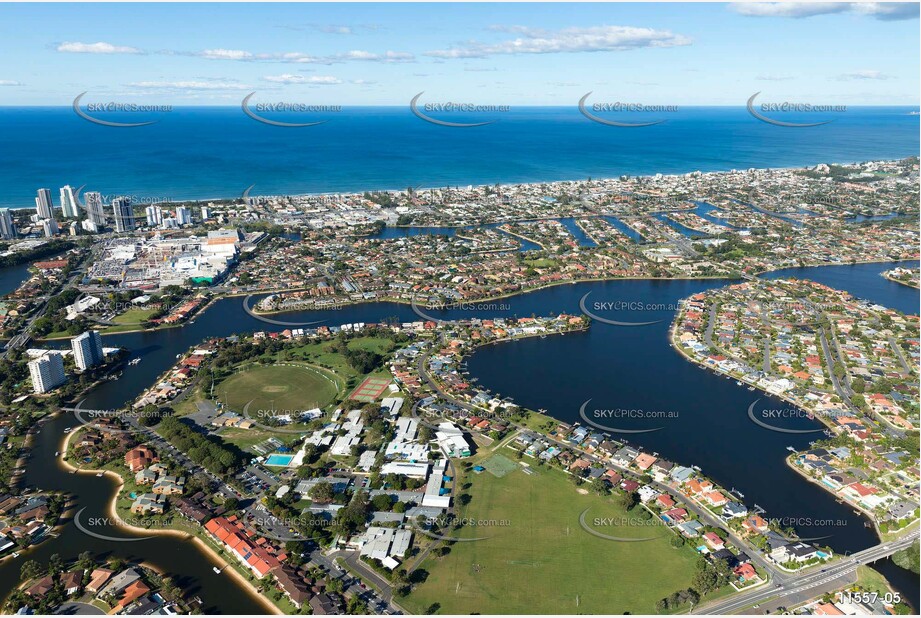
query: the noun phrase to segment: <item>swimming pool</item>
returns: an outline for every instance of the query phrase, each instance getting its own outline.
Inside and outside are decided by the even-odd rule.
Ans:
[[[287,467],[293,459],[295,457],[292,455],[272,454],[267,457],[264,465],[268,466],[277,467]]]

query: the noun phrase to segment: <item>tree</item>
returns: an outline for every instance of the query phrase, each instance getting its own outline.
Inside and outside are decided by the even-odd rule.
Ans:
[[[308,493],[309,497],[317,502],[328,503],[332,501],[334,497],[334,493],[333,486],[328,482],[324,481],[318,483],[311,488]]]
[[[20,573],[22,581],[27,581],[36,578],[41,572],[41,568],[38,562],[34,560],[28,560],[22,564]]]

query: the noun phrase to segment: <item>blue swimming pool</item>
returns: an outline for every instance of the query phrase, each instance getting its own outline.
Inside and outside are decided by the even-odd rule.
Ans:
[[[273,454],[269,455],[265,461],[265,466],[280,467],[287,467],[293,459],[295,457],[292,455]]]

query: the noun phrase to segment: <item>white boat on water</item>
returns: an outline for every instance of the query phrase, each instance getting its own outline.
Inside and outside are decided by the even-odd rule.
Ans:
[[[58,457],[60,454],[60,452],[58,451],[55,452],[55,457]]]
[[[100,477],[104,476],[104,473],[102,472],[100,472],[96,474],[96,477]]]
[[[213,567],[214,572],[217,574],[221,574],[222,571],[223,570],[217,567]]]

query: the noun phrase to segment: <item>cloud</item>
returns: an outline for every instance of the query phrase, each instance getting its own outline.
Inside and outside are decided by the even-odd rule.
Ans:
[[[361,61],[391,63],[415,62],[415,55],[405,52],[387,51],[381,54],[360,50],[353,50],[329,56],[315,56],[301,52],[265,53],[255,53],[243,50],[221,49],[210,49],[197,52],[187,53],[184,54],[211,59],[250,62],[269,62],[307,64],[319,64],[330,65],[335,63],[353,61]]]
[[[235,82],[231,82],[216,80],[207,80],[203,81],[147,81],[131,83],[127,86],[146,89],[173,90],[242,90],[249,89],[250,86]]]
[[[351,81],[350,83],[357,85],[372,85],[377,83],[376,81],[372,80],[358,79],[356,79]]]
[[[194,54],[204,58],[224,60],[249,60],[253,58],[253,54],[248,51],[217,48],[219,49],[209,49]]]
[[[742,15],[758,17],[773,17],[806,18],[822,15],[848,13],[855,13],[874,17],[880,20],[889,21],[919,18],[919,4],[891,2],[881,3],[835,2],[737,2],[730,5],[734,11]]]
[[[331,58],[342,61],[365,61],[391,63],[415,62],[415,56],[407,52],[400,52],[388,51],[383,54],[378,54],[361,50],[353,50],[340,54],[336,55]]]
[[[861,70],[853,72],[842,74],[834,78],[839,81],[868,80],[884,80],[889,79],[892,77],[877,70]]]
[[[852,5],[854,12],[872,16],[879,20],[888,21],[915,19],[919,18],[919,3],[915,2],[889,2],[881,3],[871,2],[869,3],[855,3]]]
[[[342,83],[340,79],[332,76],[307,76],[292,74],[280,74],[282,75],[267,76],[263,77],[264,80],[275,83],[290,84],[334,85]]]
[[[596,52],[611,51],[623,51],[642,48],[660,48],[691,45],[691,38],[664,30],[624,26],[573,27],[555,31],[518,26],[491,26],[492,31],[512,33],[520,35],[516,38],[490,44],[473,41],[463,46],[425,52],[426,56],[445,59],[472,58],[482,58],[497,55]]]
[[[12,80],[0,80],[0,86],[21,86],[24,85],[20,82]]]
[[[794,79],[794,77],[789,75],[763,74],[760,74],[755,77],[756,80],[763,81],[786,81]]]
[[[58,52],[69,53],[109,54],[139,54],[144,53],[139,49],[127,46],[118,46],[103,42],[90,43],[74,42],[65,42],[58,45],[56,49]]]

